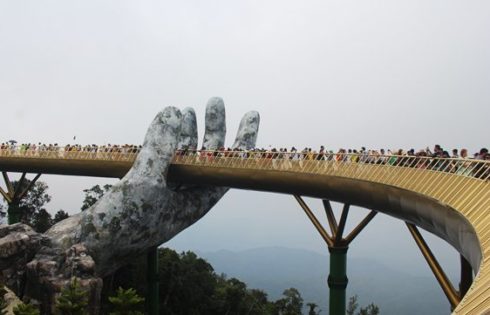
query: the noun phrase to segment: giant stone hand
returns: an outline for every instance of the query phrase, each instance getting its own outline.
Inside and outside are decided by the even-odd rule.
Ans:
[[[167,107],[155,117],[146,134],[143,146],[131,170],[111,190],[89,209],[58,223],[45,233],[43,239],[49,239],[49,245],[42,247],[27,268],[28,277],[26,294],[39,300],[46,306],[46,314],[51,308],[54,295],[74,276],[80,277],[82,285],[91,291],[92,300],[96,303],[101,284],[101,278],[113,272],[150,248],[162,244],[203,217],[228,190],[222,187],[185,187],[177,190],[167,184],[167,171],[177,148],[197,149],[197,128],[195,112],[188,107],[181,112],[176,108]],[[226,130],[224,102],[219,98],[211,98],[206,106],[205,129],[203,147],[208,150],[214,150],[224,146]],[[233,148],[240,149],[249,149],[255,146],[260,119],[258,112],[249,112],[242,119]],[[91,313],[97,313],[96,308],[92,308]]]

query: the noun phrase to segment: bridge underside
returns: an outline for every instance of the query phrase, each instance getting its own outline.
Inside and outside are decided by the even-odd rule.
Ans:
[[[416,225],[440,237],[449,243],[468,260],[474,270],[479,270],[482,255],[479,241],[471,224],[458,212],[448,206],[426,196],[410,191],[386,185],[332,176],[309,174],[299,174],[294,172],[239,169],[181,165],[172,165],[169,170],[169,179],[179,182],[206,185],[224,186],[241,189],[292,194],[331,200],[375,210]]]

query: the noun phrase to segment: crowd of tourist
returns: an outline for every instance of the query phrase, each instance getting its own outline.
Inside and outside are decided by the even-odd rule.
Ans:
[[[38,157],[63,157],[80,152],[80,156],[86,155],[87,157],[102,158],[118,154],[119,156],[134,155],[138,153],[142,146],[125,144],[126,145],[113,145],[109,144],[100,146],[95,144],[82,146],[78,144],[61,146],[56,143],[50,144],[38,143],[37,145],[34,143],[25,143],[18,145],[14,142],[5,142],[0,145],[0,150],[5,155],[12,155],[19,154],[25,156]]]
[[[397,166],[404,166],[422,168],[428,168],[442,171],[476,176],[480,178],[490,177],[490,163],[470,163],[479,160],[490,160],[490,154],[486,147],[473,154],[469,155],[467,149],[453,149],[449,152],[436,144],[432,150],[428,147],[424,149],[416,151],[412,149],[405,151],[401,149],[397,150],[369,150],[364,147],[360,149],[340,149],[336,152],[328,150],[322,145],[318,151],[311,148],[306,148],[299,150],[294,147],[290,149],[282,148],[239,150],[223,147],[218,150],[208,151],[204,147],[200,150],[193,150],[182,148],[176,152],[177,158],[184,156],[194,156],[201,161],[213,159],[217,157],[250,158],[272,160],[273,168],[291,168],[296,161],[299,166],[303,167],[303,161],[313,160],[322,161],[322,160],[353,163],[383,164]],[[57,144],[27,143],[18,145],[13,141],[0,144],[0,151],[2,155],[18,155],[36,157],[74,157],[118,159],[135,156],[141,149],[142,145],[113,145],[109,144],[99,146],[94,144],[82,146],[78,144],[61,146]]]
[[[296,165],[303,169],[304,161],[334,161],[348,163],[363,163],[422,168],[473,176],[480,178],[490,178],[490,163],[474,163],[480,160],[490,160],[488,149],[484,148],[470,157],[467,149],[453,149],[450,154],[437,144],[432,151],[428,148],[417,151],[413,149],[406,151],[400,149],[395,151],[382,149],[378,150],[367,150],[364,146],[360,150],[354,149],[340,149],[336,152],[327,150],[322,145],[318,151],[308,148],[300,150],[293,147],[289,150],[284,148],[261,149],[257,148],[249,150],[238,150],[224,147],[214,151],[207,151],[205,147],[200,150],[194,150],[184,149],[177,151],[177,159],[186,156],[194,156],[201,161],[212,160],[216,158],[243,158],[270,161],[272,168],[287,170]]]
[[[305,148],[300,151],[294,147],[289,150],[286,148],[273,148],[268,150],[256,148],[249,150],[239,150],[223,147],[218,150],[209,153],[204,146],[200,151],[184,149],[179,150],[178,154],[182,155],[197,154],[200,152],[204,154],[227,157],[231,156],[236,157],[255,157],[275,159],[308,160],[329,160],[374,163],[389,163],[390,157],[415,157],[467,159],[489,160],[490,156],[488,149],[484,148],[470,157],[467,149],[453,149],[450,154],[439,145],[435,145],[432,152],[428,147],[422,150],[416,151],[412,149],[405,151],[401,149],[395,151],[382,149],[378,150],[367,150],[363,146],[360,150],[354,149],[340,149],[336,152],[330,150],[326,150],[322,145],[318,151],[309,148]],[[394,158],[390,161],[396,161]]]

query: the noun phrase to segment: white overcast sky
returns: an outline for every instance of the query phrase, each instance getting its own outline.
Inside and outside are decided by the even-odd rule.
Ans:
[[[14,1],[0,0],[0,97],[2,141],[73,143],[74,135],[79,143],[141,143],[147,127],[156,113],[166,106],[195,107],[202,128],[205,103],[210,96],[221,96],[225,99],[230,145],[242,114],[249,110],[257,110],[262,115],[258,146],[283,146],[340,148],[421,148],[438,143],[448,149],[466,147],[472,152],[489,145],[490,87],[490,1],[419,0],[351,1],[258,1],[115,1]],[[170,243],[176,248],[210,250],[223,248],[238,249],[272,245],[299,247],[325,252],[325,248],[292,197],[252,192],[231,191],[207,217]],[[352,255],[381,256],[384,261],[424,266],[401,222],[379,215],[351,251]],[[82,197],[81,189],[113,180],[44,176],[54,197],[50,206],[52,210],[64,209],[73,213],[79,209]],[[457,257],[440,243],[441,256]]]

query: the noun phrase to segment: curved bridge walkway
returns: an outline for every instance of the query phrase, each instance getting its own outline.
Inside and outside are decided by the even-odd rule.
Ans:
[[[338,240],[351,241],[360,231],[361,227],[342,239],[342,231],[347,215],[345,210],[338,224],[326,207],[331,233],[322,228],[299,195],[321,198],[326,202],[333,200],[368,208],[396,217],[405,221],[451,304],[454,314],[481,314],[490,311],[490,161],[463,159],[444,159],[408,156],[368,156],[358,160],[347,154],[328,154],[319,159],[301,159],[299,154],[285,153],[201,151],[177,151],[169,171],[169,181],[180,183],[218,185],[237,188],[294,194],[329,246]],[[56,151],[35,152],[0,149],[0,168],[7,184],[7,190],[0,189],[0,193],[8,200],[21,197],[24,192],[16,192],[10,183],[7,172],[23,172],[21,180],[29,173],[47,174],[77,175],[122,178],[132,165],[137,153],[72,152]],[[417,230],[416,225],[443,238],[457,249],[476,275],[473,281],[468,283],[471,287],[457,291],[452,286]],[[365,224],[375,215],[368,215]]]

